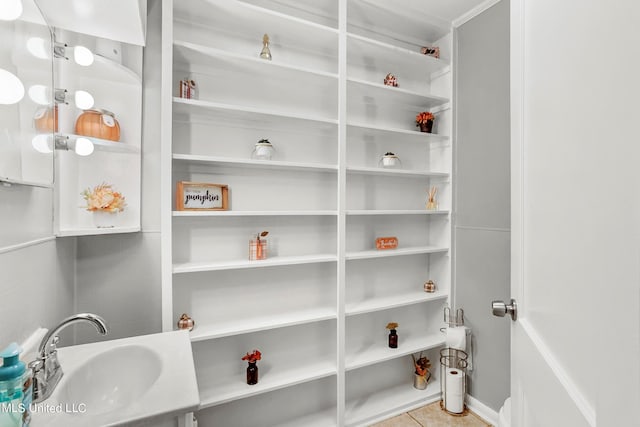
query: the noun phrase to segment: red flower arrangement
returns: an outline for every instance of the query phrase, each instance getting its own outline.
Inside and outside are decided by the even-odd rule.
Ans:
[[[250,363],[254,363],[260,360],[261,360],[261,353],[259,350],[255,349],[250,353],[247,352],[245,356],[242,357],[242,360],[246,360]]]
[[[419,126],[419,124],[427,123],[430,120],[434,120],[434,114],[430,112],[420,112],[416,117],[416,126]]]

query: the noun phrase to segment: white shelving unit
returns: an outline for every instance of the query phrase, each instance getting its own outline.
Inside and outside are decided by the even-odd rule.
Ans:
[[[438,351],[444,344],[441,310],[449,303],[451,284],[451,214],[453,210],[452,70],[450,27],[394,10],[380,0],[324,0],[302,3],[291,0],[231,0],[223,2],[197,1],[163,3],[163,34],[164,112],[163,169],[172,171],[163,205],[163,264],[172,265],[163,272],[163,328],[172,330],[181,313],[188,313],[197,323],[191,334],[202,403],[196,416],[203,424],[338,426],[363,425],[431,401],[439,396]],[[229,185],[229,211],[176,211],[173,202],[177,181],[209,182]],[[435,368],[427,391],[412,388],[411,354],[427,353]],[[245,363],[239,359],[254,348],[263,352],[258,385],[245,385]],[[267,260],[248,261],[248,240],[263,230],[269,231]],[[267,137],[276,149],[272,160],[255,160],[250,157],[256,141]],[[415,116],[423,110],[436,114],[434,133],[420,133],[415,124]],[[178,98],[178,82],[186,77],[197,82],[197,99]],[[399,169],[383,169],[377,165],[380,157],[391,150],[403,161]],[[388,348],[386,323],[398,321],[399,348]],[[375,250],[375,238],[397,236],[400,247],[389,250]],[[427,191],[437,186],[439,210],[426,210]],[[271,62],[259,58],[264,33],[270,35]],[[443,60],[420,54],[420,46],[439,45]],[[388,72],[397,76],[399,87],[384,86],[383,80]],[[423,284],[430,279],[437,283],[437,292],[424,293]],[[292,410],[291,398],[305,403]]]
[[[174,274],[199,272],[206,271],[231,270],[240,269],[259,268],[294,265],[320,263],[331,262],[335,262],[337,259],[335,255],[321,255],[294,256],[284,257],[272,257],[268,259],[256,261],[242,260],[233,260],[220,262],[198,263],[186,263],[174,264],[173,270]]]

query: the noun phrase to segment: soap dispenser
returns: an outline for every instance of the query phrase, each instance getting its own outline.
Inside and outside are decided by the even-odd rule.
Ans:
[[[0,369],[0,426],[14,427],[21,427],[28,426],[30,421],[30,407],[32,399],[32,385],[30,371],[26,369],[25,363],[19,360],[19,356],[23,349],[16,343],[12,343],[0,353],[3,363]]]

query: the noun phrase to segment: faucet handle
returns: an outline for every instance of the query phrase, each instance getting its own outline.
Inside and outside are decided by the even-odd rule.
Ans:
[[[30,362],[29,362],[28,366],[32,371],[34,375],[39,372],[44,368],[44,361],[41,359],[36,359]]]
[[[49,355],[50,355],[56,352],[57,350],[57,345],[60,339],[58,335],[55,335],[51,340],[51,342],[46,350],[46,354]]]

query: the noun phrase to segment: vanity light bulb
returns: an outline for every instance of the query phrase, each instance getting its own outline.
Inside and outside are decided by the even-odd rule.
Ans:
[[[77,155],[82,156],[87,156],[93,153],[94,149],[94,144],[89,139],[85,138],[77,138],[75,142],[75,151]]]
[[[75,96],[74,99],[76,107],[83,110],[91,109],[94,104],[94,100],[93,96],[89,93],[85,91],[80,90],[75,92]]]
[[[32,145],[35,150],[41,153],[45,154],[49,154],[53,152],[50,142],[50,136],[46,134],[38,134],[32,138]]]
[[[43,85],[34,85],[28,88],[28,92],[29,96],[33,102],[42,105],[49,105],[50,103],[49,89]]]
[[[20,102],[24,96],[24,86],[18,77],[6,70],[0,68],[0,104],[9,105]]]
[[[87,48],[83,46],[74,46],[74,59],[77,64],[83,66],[87,66],[91,65],[94,61],[94,56],[92,52]]]
[[[0,0],[0,20],[8,21],[12,21],[18,19],[22,15],[23,9],[22,0]]]
[[[26,45],[29,52],[35,57],[41,59],[49,59],[49,50],[45,41],[45,40],[39,37],[30,37],[27,41]]]

